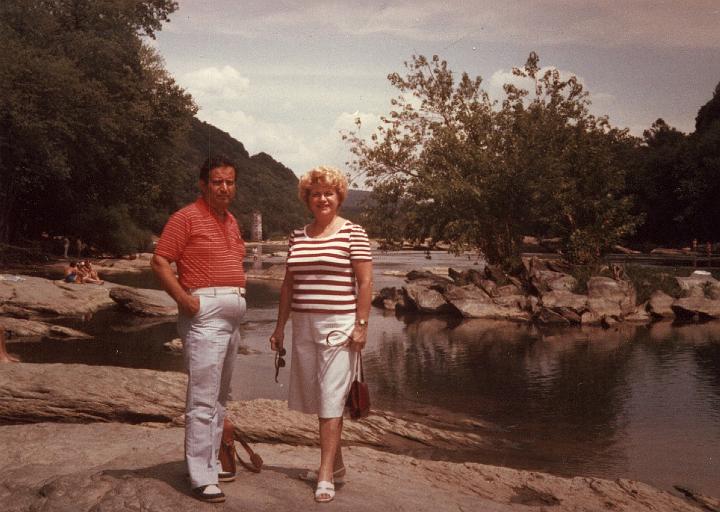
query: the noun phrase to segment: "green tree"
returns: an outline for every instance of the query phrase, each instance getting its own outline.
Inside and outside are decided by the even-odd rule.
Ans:
[[[581,262],[597,258],[605,250],[633,231],[639,220],[630,214],[631,200],[624,193],[627,158],[636,143],[625,131],[612,128],[606,118],[590,115],[587,94],[575,77],[563,80],[557,70],[540,71],[538,56],[531,53],[524,67],[512,70],[516,77],[531,86],[526,89],[513,84],[504,85],[505,97],[501,103],[492,101],[481,87],[482,79],[463,73],[457,81],[444,60],[415,56],[407,63],[407,77],[394,72],[387,78],[401,93],[391,101],[392,109],[368,140],[353,132],[345,135],[355,156],[353,165],[381,195],[374,203],[378,215],[397,206],[386,201],[393,197],[407,207],[406,226],[418,237],[429,236],[461,246],[478,246],[490,262],[511,266],[517,263],[521,237],[529,233],[561,235],[569,258]]]
[[[638,149],[636,170],[628,176],[628,190],[635,198],[635,209],[645,215],[645,222],[637,231],[636,240],[653,244],[674,244],[688,239],[687,227],[683,221],[683,214],[686,209],[686,203],[681,196],[681,182],[689,166],[688,155],[688,139],[685,134],[670,126],[662,119],[657,119],[649,129],[644,131],[642,144]]]
[[[696,119],[696,129],[692,134],[686,135],[659,119],[644,134],[643,143],[639,149],[637,170],[628,179],[628,191],[634,195],[637,209],[646,214],[646,223],[637,232],[637,240],[657,244],[688,244],[695,238],[701,241],[717,241],[717,227],[720,222],[720,117],[720,84],[718,84],[712,98],[699,109]]]
[[[718,241],[718,227],[720,223],[720,82],[715,89],[713,97],[700,109],[696,118],[696,130],[690,137],[689,159],[690,163],[680,183],[680,193],[687,206],[681,217],[694,237],[707,241]]]
[[[0,241],[32,236],[43,230],[73,234],[117,252],[137,249],[127,236],[110,237],[100,234],[93,224],[103,218],[107,229],[134,232],[150,226],[164,208],[157,203],[173,192],[173,174],[178,171],[177,148],[196,110],[189,95],[179,88],[164,69],[160,58],[143,40],[152,37],[178,5],[170,0],[9,0],[0,4],[0,33],[3,48],[0,63]]]

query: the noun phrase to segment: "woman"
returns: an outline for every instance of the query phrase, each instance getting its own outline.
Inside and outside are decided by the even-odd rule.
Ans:
[[[353,377],[354,362],[366,343],[372,286],[372,260],[367,235],[361,227],[339,216],[338,210],[347,194],[348,182],[338,169],[321,166],[308,171],[299,181],[299,196],[311,212],[315,220],[303,228],[297,229],[290,236],[286,271],[281,291],[277,325],[270,339],[271,350],[282,351],[285,325],[292,311],[293,340],[288,404],[289,408],[318,416],[321,453],[315,498],[319,502],[330,502],[335,496],[334,483],[345,477],[345,469],[341,451],[342,415]],[[326,337],[333,331],[341,331],[347,338],[347,342],[327,343]],[[314,472],[310,472],[307,478],[314,478]]]

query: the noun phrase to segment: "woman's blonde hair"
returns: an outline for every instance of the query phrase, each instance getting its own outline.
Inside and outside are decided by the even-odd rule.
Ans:
[[[304,204],[308,204],[310,189],[313,185],[321,185],[335,188],[339,201],[339,205],[342,204],[347,194],[348,186],[348,181],[344,174],[339,170],[335,168],[327,166],[318,166],[308,171],[300,178],[298,186],[298,197]]]

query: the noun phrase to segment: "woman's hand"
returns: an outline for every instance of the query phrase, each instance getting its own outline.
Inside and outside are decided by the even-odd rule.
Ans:
[[[284,336],[284,329],[276,328],[272,335],[271,335],[269,339],[270,345],[271,350],[275,351],[279,351],[283,348]]]
[[[351,334],[351,340],[349,346],[350,350],[355,352],[359,352],[365,347],[367,340],[367,333],[368,329],[367,325],[355,325],[355,326]]]

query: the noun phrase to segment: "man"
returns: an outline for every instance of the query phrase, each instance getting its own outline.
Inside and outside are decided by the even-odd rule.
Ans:
[[[236,169],[230,161],[222,157],[209,158],[201,167],[199,182],[202,197],[171,216],[157,244],[151,264],[163,287],[179,305],[178,330],[183,341],[188,381],[185,421],[185,455],[194,496],[206,502],[222,502],[226,497],[217,485],[219,481],[232,481],[236,475],[220,472],[218,459],[223,423],[234,361],[240,339],[238,331],[239,323],[246,310],[243,262],[245,247],[236,220],[227,209],[236,194]],[[177,263],[178,278],[170,267],[171,262]]]

